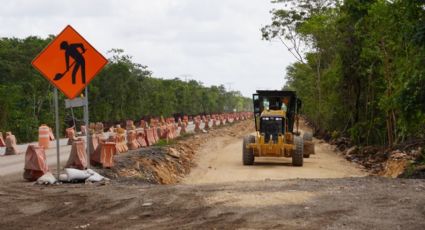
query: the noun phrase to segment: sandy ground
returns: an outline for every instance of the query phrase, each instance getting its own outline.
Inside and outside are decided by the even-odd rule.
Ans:
[[[337,178],[366,176],[368,174],[357,165],[349,162],[337,155],[327,143],[315,140],[315,150],[316,154],[304,159],[304,167],[293,167],[291,164],[291,158],[256,158],[254,166],[246,166],[242,165],[242,139],[238,138],[226,136],[227,137],[218,137],[210,140],[202,147],[197,155],[197,166],[191,172],[189,176],[185,178],[183,182],[187,184],[194,184],[243,181],[258,181],[270,179],[276,180],[283,179],[308,178]]]
[[[306,160],[303,168],[291,167],[289,159],[281,160],[269,159],[251,166],[241,166],[241,131],[239,126],[235,126],[233,134],[202,136],[208,140],[197,149],[197,165],[181,185],[151,185],[136,183],[126,183],[113,181],[109,184],[67,184],[52,186],[38,186],[11,178],[7,180],[0,179],[0,229],[425,229],[425,180],[391,179],[367,176],[360,168],[343,160],[327,144],[319,143],[316,147],[317,154]],[[252,121],[245,121],[246,126],[252,125]],[[251,133],[252,129],[246,129],[245,134]]]

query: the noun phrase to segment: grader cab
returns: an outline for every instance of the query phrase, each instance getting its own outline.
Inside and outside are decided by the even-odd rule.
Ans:
[[[309,158],[310,154],[314,154],[314,146],[311,133],[305,133],[301,139],[298,129],[298,115],[302,104],[300,99],[298,99],[295,91],[273,91],[259,90],[253,95],[256,135],[251,135],[244,137],[243,144],[243,165],[253,165],[256,157],[283,157],[292,158],[292,166],[303,166],[303,158]],[[296,125],[296,130],[293,129]]]

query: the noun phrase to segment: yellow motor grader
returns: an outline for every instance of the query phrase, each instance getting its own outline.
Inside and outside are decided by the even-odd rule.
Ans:
[[[298,130],[298,115],[302,104],[300,99],[297,98],[295,91],[281,91],[257,90],[257,93],[253,95],[256,135],[251,135],[244,137],[243,144],[243,165],[253,165],[256,157],[283,157],[292,158],[292,166],[303,166],[303,158],[309,158],[310,154],[314,154],[314,146],[311,133],[304,133],[302,139]],[[296,125],[296,131],[294,131],[294,125]]]

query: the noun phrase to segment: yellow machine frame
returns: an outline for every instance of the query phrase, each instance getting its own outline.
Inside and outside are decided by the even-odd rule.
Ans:
[[[265,136],[261,135],[258,130],[256,133],[256,139],[255,143],[251,143],[245,146],[253,150],[254,156],[259,157],[291,157],[293,151],[295,151],[294,138],[292,133],[286,132],[283,134],[279,134],[277,142],[275,144],[271,138],[267,144],[265,141]],[[266,110],[262,112],[260,117],[265,116],[272,116],[286,118],[286,112],[282,110]],[[259,127],[259,119],[256,119],[257,127]],[[287,128],[287,125],[284,126]]]

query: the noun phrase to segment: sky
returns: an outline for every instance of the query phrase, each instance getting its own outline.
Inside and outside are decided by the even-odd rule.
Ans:
[[[0,37],[13,37],[24,38],[28,36],[38,36],[44,38],[51,34],[56,35],[67,25],[71,25],[99,51],[107,57],[107,51],[113,48],[120,48],[133,57],[133,61],[148,66],[154,77],[165,78],[179,78],[183,80],[191,79],[203,82],[205,86],[224,84],[227,89],[240,91],[245,96],[249,97],[258,89],[280,89],[284,84],[285,68],[295,60],[279,41],[266,41],[261,39],[260,28],[271,22],[270,9],[280,6],[265,0],[89,0],[60,1],[56,0],[0,0],[2,6],[0,10]]]

